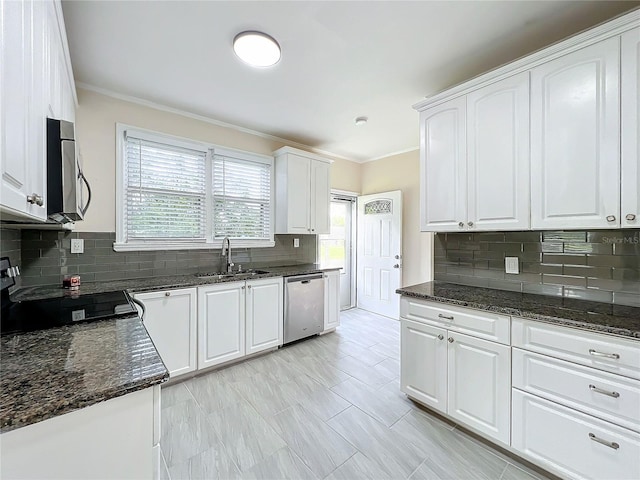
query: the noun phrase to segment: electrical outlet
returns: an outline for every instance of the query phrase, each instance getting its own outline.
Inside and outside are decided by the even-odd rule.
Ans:
[[[71,254],[75,253],[80,254],[84,252],[84,239],[71,239]]]
[[[519,274],[519,261],[518,257],[505,257],[505,273],[510,274]]]
[[[293,243],[293,247],[295,248],[299,248],[300,244],[299,238],[294,238]]]

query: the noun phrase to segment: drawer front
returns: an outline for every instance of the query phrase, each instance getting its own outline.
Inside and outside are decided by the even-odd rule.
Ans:
[[[568,327],[559,326],[512,317],[512,342],[513,346],[577,363],[583,365],[633,378],[640,379],[640,341],[622,338],[600,333],[588,332]]]
[[[630,480],[640,478],[640,434],[628,430],[565,407],[514,389],[513,395],[512,447],[531,460],[565,476],[574,478]]]
[[[549,357],[513,348],[512,355],[513,386],[520,389],[627,428],[640,432],[640,381],[578,365]]]
[[[403,296],[401,300],[401,317],[418,322],[427,323],[488,340],[510,345],[510,317],[493,313],[460,307]]]

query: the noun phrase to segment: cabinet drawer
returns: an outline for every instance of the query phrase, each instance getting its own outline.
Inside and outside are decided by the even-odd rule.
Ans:
[[[513,374],[512,381],[514,387],[581,411],[636,431],[640,432],[640,381],[578,365],[549,357],[513,348],[512,356]]]
[[[611,336],[606,334],[589,332],[567,327],[559,326],[512,317],[512,342],[513,346],[555,357],[599,369],[633,378],[640,379],[640,341]]]
[[[510,317],[503,315],[460,307],[403,296],[401,300],[401,317],[419,322],[432,324],[452,330],[488,340],[506,344],[510,344]]]
[[[533,461],[571,478],[608,479],[640,479],[640,435],[634,432],[562,406],[514,389],[513,395],[512,447]]]

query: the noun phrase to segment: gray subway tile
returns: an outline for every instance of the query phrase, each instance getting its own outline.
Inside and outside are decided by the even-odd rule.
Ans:
[[[564,265],[561,273],[565,275],[576,276],[592,277],[603,278],[612,278],[612,269],[609,267],[597,267],[582,265]]]
[[[640,256],[640,244],[619,244],[617,243],[613,245],[613,250],[615,255],[623,255],[636,256]]]
[[[613,300],[614,304],[623,305],[629,306],[640,307],[640,294],[636,294],[621,292],[613,292]]]
[[[631,230],[621,230],[601,230],[591,231],[587,232],[587,242],[596,243],[616,243],[617,240],[623,241],[622,239],[630,234],[628,233],[633,231]]]
[[[553,264],[576,265],[584,265],[587,263],[587,259],[586,255],[576,254],[548,254],[544,253],[543,256],[543,262]]]
[[[591,243],[564,243],[564,253],[575,253],[594,254],[611,255],[613,251],[612,245],[607,244]]]
[[[483,242],[505,242],[505,233],[497,232],[478,232],[473,234],[474,241]]]
[[[557,296],[563,296],[563,285],[530,284],[523,284],[522,289],[523,293],[538,294],[542,295]]]
[[[522,252],[522,244],[520,243],[508,242],[510,243],[504,242],[506,243],[493,243],[489,244],[489,251],[498,251],[503,252],[509,254]]]
[[[586,242],[586,232],[582,231],[571,232],[559,231],[545,231],[541,233],[543,242],[553,241],[570,242]]]
[[[587,279],[583,277],[572,276],[564,275],[560,275],[542,274],[542,281],[544,284],[569,285],[582,287],[586,288],[587,284]]]
[[[596,288],[610,291],[631,293],[640,295],[640,282],[621,280],[588,278],[587,281],[587,285],[591,288]]]
[[[612,278],[618,280],[626,280],[639,282],[639,288],[640,286],[640,269],[626,268],[612,268]]]
[[[533,262],[538,262],[542,261],[543,255],[542,253],[534,252],[523,252],[517,255],[519,257],[520,261]]]
[[[504,279],[508,281],[519,281],[523,283],[541,283],[542,278],[541,274],[535,273],[528,273],[524,272],[519,274],[510,274],[504,273]]]
[[[624,268],[636,268],[640,267],[640,259],[632,256],[598,255],[587,255],[587,265],[594,266],[600,266]]]
[[[504,233],[506,242],[516,242],[525,243],[523,242],[532,243],[540,243],[541,239],[541,233],[534,231],[528,231],[524,232],[508,232]]]
[[[587,289],[566,286],[564,289],[564,297],[571,298],[601,302],[611,303],[613,298],[612,292],[607,291],[603,290]]]

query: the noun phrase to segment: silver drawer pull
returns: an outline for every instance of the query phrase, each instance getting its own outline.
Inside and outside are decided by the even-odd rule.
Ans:
[[[594,434],[593,433],[589,433],[589,438],[594,441],[609,447],[613,449],[619,449],[620,445],[618,443],[614,442],[610,442],[603,439],[599,438]]]
[[[438,317],[444,319],[450,320],[454,320],[454,317],[452,316],[447,316],[442,314],[438,314]]]
[[[589,389],[594,392],[606,395],[614,398],[618,398],[620,395],[619,393],[614,391],[612,392],[599,388],[594,385],[590,384]]]
[[[589,349],[589,354],[593,356],[600,357],[616,359],[620,359],[620,355],[615,353],[611,354],[612,353],[607,353],[599,352],[593,349]]]

